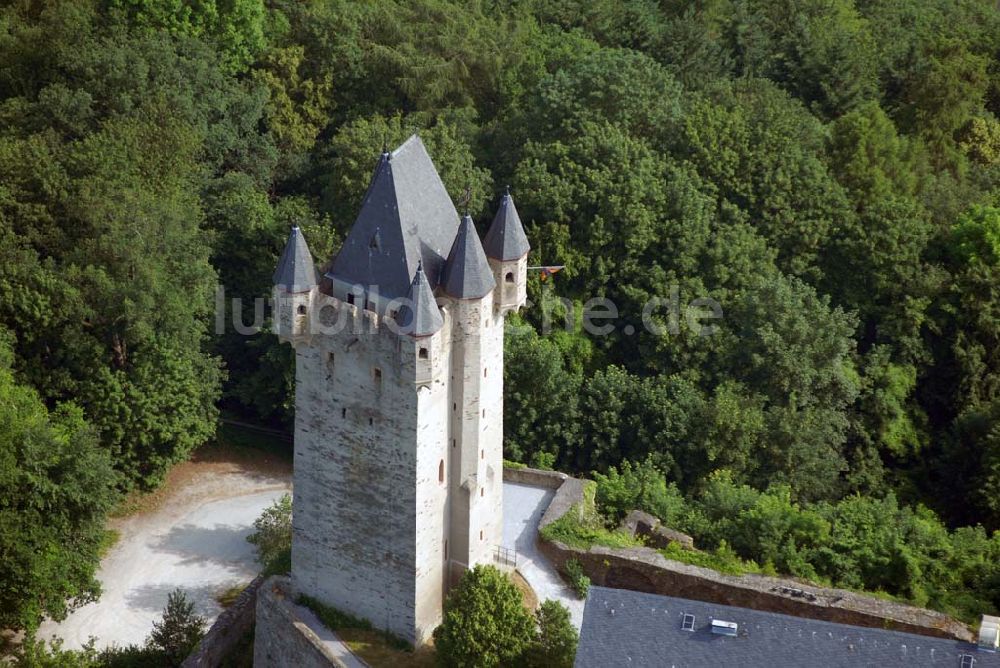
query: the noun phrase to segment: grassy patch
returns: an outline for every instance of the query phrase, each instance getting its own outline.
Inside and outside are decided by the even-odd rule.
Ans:
[[[743,560],[724,545],[714,552],[684,549],[676,543],[670,543],[668,547],[658,551],[666,558],[688,564],[708,568],[729,575],[761,574],[765,572],[753,561]]]
[[[527,464],[510,460],[504,459],[503,464],[504,468],[515,469],[523,469],[527,468]]]
[[[607,529],[597,511],[595,502],[596,484],[591,481],[584,481],[584,498],[582,504],[577,504],[561,517],[544,528],[539,532],[543,539],[557,541],[572,547],[586,549],[593,545],[600,545],[610,547],[632,547],[642,545],[642,542],[624,531]]]
[[[539,600],[536,594],[530,585],[526,580],[519,572],[515,570],[512,575],[511,579],[521,594],[525,608],[533,615],[539,606]]]
[[[313,611],[324,624],[338,635],[355,654],[373,668],[397,668],[401,666],[413,666],[417,668],[430,668],[437,665],[437,658],[433,647],[428,646],[414,649],[404,640],[386,631],[375,629],[369,621],[346,613],[326,605],[308,596],[300,596],[297,602]]]
[[[215,597],[217,602],[224,608],[230,607],[247,587],[247,583],[232,586],[221,592]]]
[[[103,559],[113,547],[117,544],[120,539],[120,532],[114,529],[104,529],[98,551],[99,558]]]

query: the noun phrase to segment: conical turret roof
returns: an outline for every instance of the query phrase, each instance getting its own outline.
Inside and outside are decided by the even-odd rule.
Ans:
[[[512,198],[508,189],[501,201],[500,206],[486,235],[483,244],[486,255],[490,258],[502,261],[518,260],[530,251],[530,246]]]
[[[484,297],[494,288],[496,284],[485,253],[471,218],[467,213],[462,219],[461,223],[445,265],[442,284],[445,292],[452,297],[462,299],[478,299]]]
[[[317,284],[316,275],[313,259],[303,235],[297,226],[293,226],[289,237],[273,277],[273,284],[288,292],[304,292],[309,290]]]
[[[422,263],[418,263],[417,269],[411,284],[406,300],[397,313],[396,321],[403,333],[407,334],[413,337],[422,337],[434,334],[443,327],[443,320],[433,295],[433,291],[423,270]]]

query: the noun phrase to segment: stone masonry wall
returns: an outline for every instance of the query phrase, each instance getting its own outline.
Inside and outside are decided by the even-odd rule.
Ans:
[[[418,402],[413,355],[403,355],[398,338],[375,325],[373,314],[342,305],[342,312],[354,310],[362,322],[336,333],[314,337],[310,345],[296,346],[296,401],[292,575],[296,588],[332,606],[353,613],[416,643],[416,639],[417,485],[432,476],[435,496],[422,498],[420,511],[432,517],[444,516],[445,490],[438,485],[437,463],[444,453],[436,453],[419,465],[416,449],[418,441]],[[419,401],[427,409],[438,403],[440,416],[446,415],[447,386],[432,382]],[[433,567],[443,574],[443,555],[431,559],[431,546],[426,546],[425,577]],[[432,352],[434,360],[444,366],[439,348]],[[437,440],[443,448],[444,438],[432,439],[421,433],[421,441]]]
[[[843,590],[813,586],[795,580],[755,575],[729,576],[712,570],[667,559],[657,551],[649,547],[613,548],[594,546],[588,549],[573,548],[557,541],[547,541],[538,536],[540,550],[561,570],[568,559],[577,559],[594,584],[786,614],[864,627],[885,628],[931,636],[973,641],[973,634],[965,625],[941,613]],[[580,509],[584,501],[584,481],[550,472],[507,468],[504,473],[505,480],[554,488],[556,482],[561,480],[554,497],[538,525],[541,530],[567,513]]]
[[[254,654],[254,668],[265,668],[346,668],[345,664],[328,650],[317,635],[297,616],[295,607],[289,597],[292,590],[290,581],[284,577],[273,577],[264,582],[257,597]]]
[[[182,668],[214,668],[222,664],[224,660],[254,626],[258,591],[264,581],[263,576],[259,576],[252,581],[229,607],[221,613],[201,641],[196,649],[182,664]]]

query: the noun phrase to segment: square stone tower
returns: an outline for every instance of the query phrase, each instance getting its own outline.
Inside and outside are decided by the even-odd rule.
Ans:
[[[381,155],[357,219],[324,277],[318,281],[311,256],[300,230],[294,227],[275,275],[275,333],[295,348],[296,370],[292,578],[297,590],[420,645],[441,621],[444,595],[465,569],[495,560],[502,538],[503,337],[505,314],[524,305],[528,243],[509,192],[482,243],[469,216],[460,218],[419,138],[414,135],[394,151]]]

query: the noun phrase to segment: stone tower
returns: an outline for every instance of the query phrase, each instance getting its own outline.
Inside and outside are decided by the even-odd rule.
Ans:
[[[424,642],[440,622],[447,588],[470,566],[493,562],[502,538],[503,335],[505,315],[525,304],[527,240],[509,192],[504,198],[483,245],[469,216],[460,218],[419,138],[414,135],[394,151],[380,157],[357,219],[323,279],[318,280],[302,233],[294,227],[275,275],[276,333],[295,348],[296,366],[292,579],[298,590],[418,644]]]

